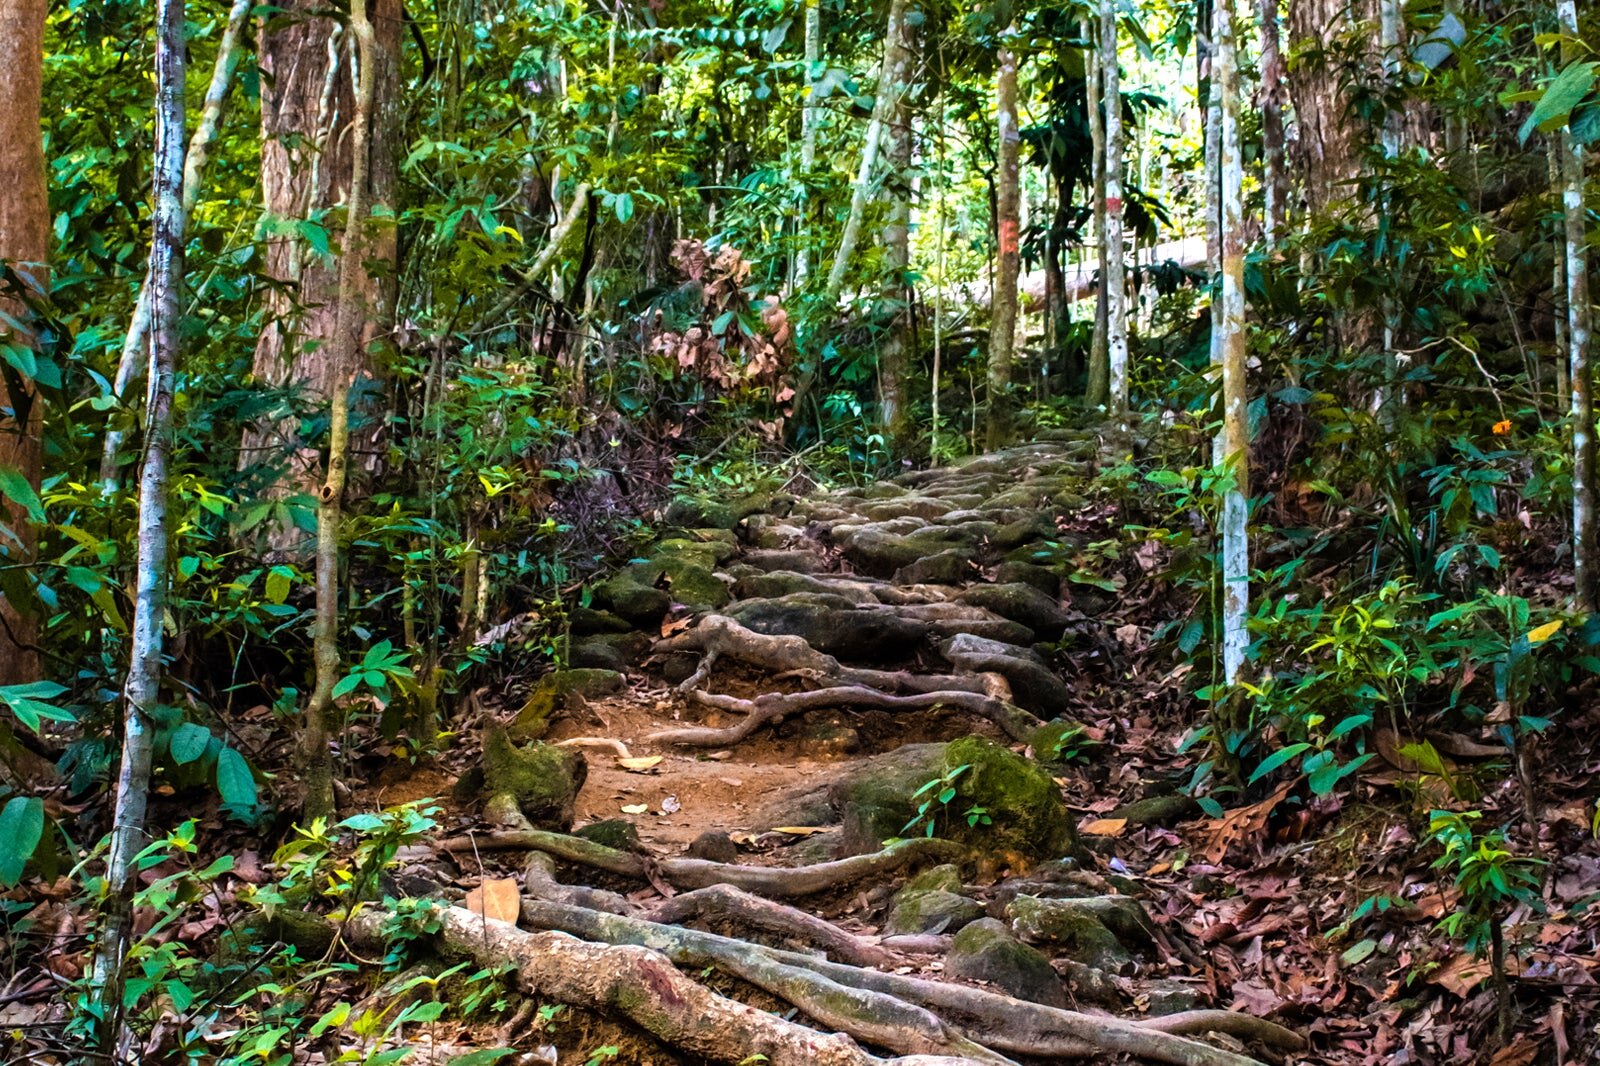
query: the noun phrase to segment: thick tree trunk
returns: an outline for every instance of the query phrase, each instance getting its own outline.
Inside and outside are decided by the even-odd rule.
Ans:
[[[912,355],[912,293],[908,276],[910,261],[911,173],[914,140],[908,90],[916,30],[904,16],[893,29],[896,35],[888,43],[893,48],[886,64],[887,80],[895,99],[887,132],[887,150],[890,175],[886,184],[892,198],[883,235],[885,275],[890,294],[904,304],[894,319],[879,355],[880,421],[892,456],[901,454],[909,431],[909,401]]]
[[[997,260],[991,314],[987,376],[989,407],[987,445],[991,450],[1010,443],[1014,421],[1013,367],[1018,306],[1018,280],[1020,269],[1020,135],[1017,114],[1017,62],[1015,53],[1005,46],[997,51],[996,106],[998,129],[998,157],[996,203]]]
[[[1258,0],[1258,17],[1261,127],[1262,131],[1262,181],[1265,200],[1264,206],[1263,233],[1266,245],[1271,249],[1286,235],[1288,190],[1288,177],[1285,167],[1285,131],[1283,118],[1286,73],[1280,47],[1280,21],[1279,0]]]
[[[1287,6],[1288,53],[1301,57],[1287,72],[1287,84],[1296,122],[1297,136],[1294,143],[1295,171],[1300,177],[1302,197],[1310,214],[1321,215],[1331,202],[1350,196],[1351,181],[1359,175],[1362,152],[1368,141],[1364,124],[1353,120],[1348,109],[1350,94],[1338,61],[1341,36],[1359,21],[1375,17],[1375,0],[1295,0]]]
[[[1588,271],[1585,149],[1564,126],[1560,133],[1565,231],[1565,267],[1568,320],[1567,331],[1573,455],[1573,497],[1575,602],[1580,609],[1593,612],[1597,607],[1597,542],[1600,538],[1595,509],[1595,416],[1590,359],[1593,326]],[[1557,10],[1562,32],[1568,38],[1563,47],[1563,67],[1578,60],[1579,30],[1575,0],[1557,0]]]
[[[107,909],[98,946],[94,975],[101,992],[104,1051],[122,1050],[122,977],[137,871],[134,859],[145,845],[145,819],[152,759],[154,725],[146,712],[159,702],[163,643],[164,606],[168,581],[168,534],[166,510],[176,362],[180,337],[180,288],[182,283],[185,221],[182,200],[185,116],[184,81],[184,0],[159,0],[157,15],[153,230],[148,271],[152,322],[147,373],[146,435],[139,501],[136,582],[129,668],[124,691],[124,741],[114,805],[113,829],[107,864]]]
[[[1244,287],[1244,233],[1239,86],[1233,0],[1215,0],[1214,13],[1216,32],[1216,80],[1220,97],[1221,127],[1218,182],[1221,214],[1220,343],[1224,417],[1218,458],[1229,466],[1233,481],[1224,494],[1222,518],[1222,639],[1225,681],[1231,685],[1239,679],[1249,641],[1246,629],[1249,595],[1248,513],[1249,473],[1246,371],[1247,351]]]
[[[1105,406],[1109,401],[1109,357],[1106,344],[1106,316],[1105,281],[1109,264],[1104,237],[1105,229],[1105,147],[1101,65],[1098,59],[1098,41],[1097,24],[1086,18],[1081,24],[1081,32],[1087,48],[1085,59],[1087,89],[1087,115],[1092,143],[1093,213],[1092,241],[1099,280],[1095,287],[1095,313],[1085,393],[1086,405],[1091,409]]]
[[[40,125],[45,0],[0,0],[0,190],[0,260],[31,293],[42,295],[48,287],[47,263],[50,244],[45,165]],[[25,508],[7,499],[0,519],[15,538],[0,538],[0,560],[17,579],[0,586],[0,685],[37,680],[41,664],[34,649],[37,627],[31,610],[12,601],[13,594],[26,588],[23,577],[36,552],[37,532]],[[33,383],[8,367],[0,385],[0,466],[17,471],[36,491],[40,484],[42,411]],[[29,318],[21,302],[0,289],[0,311],[12,316],[26,328]],[[34,344],[34,336],[9,336],[0,324],[0,340]]]
[[[262,177],[267,216],[282,223],[308,222],[338,232],[337,207],[349,198],[354,167],[355,72],[350,37],[316,0],[286,0],[261,28],[262,108]],[[279,231],[267,242],[266,273],[275,283],[269,301],[271,320],[257,342],[254,372],[261,385],[297,387],[311,403],[329,402],[357,376],[372,376],[371,345],[390,330],[397,245],[394,227],[384,225],[370,235],[365,254],[374,268],[364,274],[361,298],[367,313],[353,367],[336,367],[334,356],[341,268],[336,257],[320,255],[304,241]],[[399,66],[402,20],[400,0],[372,0],[374,103],[368,160],[373,205],[392,206],[396,172]],[[303,439],[297,419],[285,418],[245,429],[241,463],[288,464],[272,492],[278,495],[315,492],[322,464],[320,442]],[[374,411],[357,410],[351,442],[352,459],[361,467],[375,466],[380,427]],[[297,534],[282,528],[271,535],[274,548],[299,548]]]
[[[1103,279],[1106,296],[1108,365],[1109,369],[1109,410],[1119,416],[1128,410],[1129,397],[1128,366],[1129,355],[1127,323],[1123,204],[1124,137],[1122,117],[1116,4],[1111,0],[1102,0],[1100,15],[1102,82],[1104,100],[1106,155],[1105,178],[1105,243],[1108,269]]]

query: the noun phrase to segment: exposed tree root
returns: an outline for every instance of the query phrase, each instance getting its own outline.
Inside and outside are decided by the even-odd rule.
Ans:
[[[946,706],[968,711],[990,720],[1014,740],[1023,741],[1041,724],[1039,719],[1019,707],[981,693],[949,690],[911,695],[893,695],[868,687],[850,685],[790,694],[770,693],[753,700],[695,691],[686,694],[697,703],[745,715],[738,724],[725,728],[692,727],[655,732],[645,738],[647,742],[699,747],[725,747],[743,740],[764,724],[780,721],[788,716],[825,707],[844,706],[869,709],[910,710]]]
[[[538,830],[508,830],[458,837],[442,842],[441,849],[452,852],[468,852],[474,849],[535,849],[562,860],[582,864],[624,876],[646,878],[652,873],[673,886],[692,890],[728,884],[766,897],[787,898],[816,894],[873,877],[889,875],[912,866],[961,860],[968,853],[959,843],[935,838],[919,838],[901,841],[878,852],[799,867],[761,867],[681,857],[663,859],[653,866],[643,857],[569,835]]]
[[[664,901],[647,912],[650,919],[661,924],[679,924],[692,919],[729,921],[746,927],[797,938],[825,951],[829,956],[850,964],[869,967],[893,965],[903,960],[894,952],[806,912],[761,898],[729,885],[717,885],[685,893]],[[531,886],[527,888],[528,895],[565,902],[576,902],[545,894]]]
[[[562,884],[555,877],[556,860],[546,852],[534,851],[528,859],[524,875],[524,891],[531,896],[616,914],[633,915],[639,913],[639,907],[622,895],[611,891],[587,886]]]
[[[771,635],[756,633],[726,615],[707,615],[692,629],[657,642],[655,648],[663,652],[699,652],[706,657],[694,674],[679,686],[680,691],[690,691],[704,682],[714,661],[724,657],[777,674],[793,674],[893,692],[923,693],[940,690],[986,692],[991,683],[977,676],[934,675],[843,666],[835,657],[816,650],[797,635]]]
[[[766,1062],[773,1066],[878,1066],[884,1062],[841,1033],[825,1034],[721,996],[683,975],[658,953],[642,947],[590,943],[555,932],[529,933],[503,922],[482,919],[461,907],[442,908],[436,937],[444,951],[473,958],[480,966],[514,964],[517,986],[530,995],[607,1014],[621,1015],[670,1046],[722,1063]],[[384,926],[394,916],[380,911],[367,911],[352,918],[345,929],[353,944],[370,951],[385,947]],[[891,1061],[896,1066],[970,1066],[997,1061],[991,1054],[981,1059],[919,1055]]]
[[[1160,1026],[1084,1014],[1027,1002],[977,988],[911,977],[834,963],[797,953],[770,949],[717,935],[536,900],[524,900],[523,919],[528,924],[610,943],[649,946],[684,966],[737,965],[755,951],[789,967],[812,971],[839,985],[879,993],[935,1011],[949,1023],[959,1025],[971,1040],[993,1050],[1032,1057],[1081,1058],[1120,1053],[1175,1066],[1257,1066],[1256,1060],[1166,1031]],[[1272,1023],[1250,1018],[1250,1035],[1274,1046],[1295,1051],[1305,1046],[1301,1037]],[[1223,1025],[1209,1019],[1197,1029],[1223,1030]],[[781,986],[767,989],[781,996]]]
[[[627,759],[632,757],[628,748],[621,740],[607,737],[594,737],[584,736],[555,741],[553,746],[562,747],[595,748],[612,751],[618,758]]]

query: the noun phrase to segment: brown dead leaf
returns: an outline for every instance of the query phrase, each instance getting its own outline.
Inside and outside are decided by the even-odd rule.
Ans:
[[[666,638],[689,628],[691,624],[692,619],[688,617],[681,617],[675,618],[670,617],[663,619],[660,628],[660,637]]]
[[[1127,823],[1127,818],[1097,818],[1086,823],[1079,828],[1081,833],[1088,836],[1119,837],[1124,833]]]
[[[780,826],[772,828],[772,832],[795,836],[806,836],[828,832],[828,827],[804,826]]]
[[[1210,838],[1204,850],[1207,861],[1213,864],[1220,862],[1234,844],[1242,841],[1264,839],[1264,831],[1273,810],[1288,794],[1294,786],[1295,781],[1288,781],[1279,786],[1270,796],[1256,804],[1225,812],[1221,818],[1210,820],[1207,831]]]
[[[653,768],[661,763],[664,757],[659,755],[625,758],[619,758],[618,765],[623,768],[635,772],[642,772]]]
[[[1487,958],[1479,959],[1468,953],[1464,952],[1454,956],[1445,964],[1428,976],[1427,981],[1438,985],[1446,991],[1464,998],[1476,987],[1491,976],[1491,965]],[[1506,962],[1506,973],[1513,976],[1521,973],[1521,961],[1508,952]]]
[[[465,908],[481,917],[515,924],[520,914],[520,893],[515,880],[511,878],[486,879],[480,886],[468,892],[465,898]]]

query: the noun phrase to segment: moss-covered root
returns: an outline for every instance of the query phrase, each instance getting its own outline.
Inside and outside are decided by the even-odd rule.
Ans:
[[[743,928],[789,937],[825,950],[829,956],[854,965],[871,966],[895,965],[903,960],[895,953],[820,918],[793,907],[767,900],[730,885],[715,885],[677,895],[661,902],[648,914],[652,920],[665,924],[680,924],[693,919],[731,923]],[[555,896],[545,896],[561,902],[570,902]],[[538,896],[542,894],[529,890],[528,895]],[[597,908],[623,913],[613,908]]]
[[[479,918],[463,908],[453,907],[442,910],[437,940],[445,952],[470,957],[481,967],[511,964],[519,987],[529,995],[606,1014],[623,1016],[668,1045],[715,1062],[735,1064],[761,1060],[774,1066],[879,1066],[884,1063],[843,1033],[825,1034],[720,996],[679,972],[666,958],[646,948],[589,943],[556,932],[528,933],[506,923]],[[346,929],[353,943],[368,951],[384,948],[384,927],[393,916],[376,910],[357,915]],[[996,1061],[994,1057],[922,1057],[887,1061],[899,1066],[971,1066]]]
[[[879,992],[935,1012],[940,1018],[957,1023],[970,1038],[993,1050],[1032,1058],[1065,1059],[1099,1058],[1120,1054],[1173,1066],[1260,1066],[1258,1060],[1165,1031],[1159,1026],[1097,1016],[1022,1001],[979,988],[849,966],[798,953],[763,948],[709,933],[525,898],[522,913],[524,923],[537,928],[556,929],[591,940],[648,947],[687,967],[721,964],[731,951],[742,955],[756,950],[787,966],[816,972],[838,985]],[[1251,1037],[1286,1051],[1304,1048],[1303,1038],[1270,1022],[1253,1030]],[[1210,1025],[1210,1030],[1227,1031],[1223,1025]]]

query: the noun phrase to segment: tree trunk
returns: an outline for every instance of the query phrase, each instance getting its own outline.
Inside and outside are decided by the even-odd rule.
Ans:
[[[1012,437],[1014,420],[1013,367],[1018,305],[1018,280],[1020,269],[1020,135],[1017,114],[1017,58],[1011,49],[1003,46],[997,52],[996,102],[998,143],[996,211],[997,257],[991,313],[987,375],[989,407],[987,445],[990,450],[1008,445]]]
[[[1210,312],[1211,332],[1209,351],[1210,364],[1220,371],[1223,361],[1222,349],[1223,337],[1221,286],[1222,266],[1221,169],[1222,113],[1221,83],[1217,71],[1216,18],[1213,4],[1206,4],[1199,13],[1206,21],[1197,28],[1198,61],[1201,73],[1203,124],[1203,166],[1207,176],[1204,201],[1207,273],[1211,296]],[[1223,434],[1219,432],[1212,462],[1220,466],[1226,461]]]
[[[1397,385],[1398,371],[1397,345],[1400,316],[1399,305],[1390,285],[1382,302],[1383,319],[1381,381],[1374,391],[1373,408],[1381,426],[1392,432],[1402,397]],[[1403,23],[1402,16],[1402,0],[1379,0],[1379,42],[1384,86],[1390,94],[1398,90],[1400,76]],[[1400,154],[1403,115],[1391,105],[1385,113],[1381,136],[1381,144],[1385,158],[1393,159]],[[1388,215],[1387,194],[1382,211]]]
[[[1093,226],[1092,241],[1095,251],[1099,282],[1094,286],[1095,313],[1085,393],[1086,405],[1092,409],[1106,406],[1109,401],[1109,358],[1106,343],[1106,313],[1105,284],[1109,262],[1105,242],[1105,147],[1101,64],[1098,59],[1098,33],[1090,30],[1095,24],[1086,18],[1081,24],[1081,32],[1087,47],[1085,60],[1086,74],[1087,115],[1094,159],[1092,163],[1093,193]]]
[[[1287,233],[1288,176],[1284,166],[1285,134],[1283,114],[1286,72],[1280,49],[1280,23],[1279,0],[1259,0],[1258,14],[1260,102],[1262,133],[1262,180],[1264,196],[1263,236],[1268,249],[1273,248]]]
[[[891,455],[901,455],[908,435],[912,344],[911,336],[912,292],[908,275],[910,260],[911,173],[914,141],[908,91],[915,32],[910,20],[902,17],[891,29],[894,35],[887,43],[892,50],[886,57],[886,83],[895,100],[887,131],[889,175],[887,186],[892,198],[883,234],[885,278],[893,299],[901,304],[879,353],[880,421]]]
[[[1348,109],[1348,95],[1337,61],[1339,36],[1357,21],[1373,18],[1375,0],[1295,0],[1287,6],[1288,53],[1301,58],[1287,72],[1286,78],[1297,126],[1294,154],[1305,205],[1310,214],[1321,215],[1333,201],[1349,196],[1350,182],[1360,173],[1360,160],[1367,141],[1364,124],[1353,120]]]
[[[190,140],[183,171],[182,206],[186,229],[197,203],[212,144],[218,132],[238,62],[240,40],[254,0],[234,0],[218,49],[200,119]],[[151,318],[151,279],[148,270],[138,294],[125,337],[113,386],[113,395],[121,400],[138,381],[145,369],[143,360]],[[117,488],[119,461],[127,433],[113,424],[103,438],[100,477],[102,491],[109,495]]]
[[[1129,403],[1127,322],[1123,206],[1124,135],[1122,118],[1116,6],[1113,0],[1103,0],[1100,12],[1101,56],[1103,66],[1102,85],[1104,100],[1106,156],[1105,177],[1105,241],[1108,271],[1102,280],[1106,293],[1109,382],[1109,409],[1116,417],[1125,414]]]
[[[377,99],[378,47],[366,0],[352,0],[349,23],[359,68],[351,130],[352,162],[335,306],[335,326],[328,357],[332,388],[328,453],[317,513],[316,610],[314,625],[315,680],[300,738],[300,758],[304,773],[304,818],[330,817],[334,811],[329,735],[334,702],[333,691],[342,671],[338,643],[339,535],[349,462],[350,433],[348,392],[352,378],[362,366],[374,284],[367,270],[367,249],[373,244],[368,233],[372,179],[374,109]]]
[[[148,272],[152,323],[147,374],[146,435],[138,511],[137,571],[129,666],[124,691],[124,740],[115,798],[112,837],[107,863],[107,909],[98,946],[94,976],[101,993],[103,1051],[122,1051],[122,977],[137,871],[134,859],[143,848],[154,729],[146,711],[159,702],[168,565],[167,499],[175,369],[180,339],[180,288],[182,283],[185,222],[182,200],[185,115],[184,82],[184,0],[160,0],[157,13],[153,228]]]
[[[810,220],[809,189],[815,168],[818,133],[823,111],[817,99],[821,52],[820,0],[805,0],[804,47],[806,95],[802,111],[801,172],[801,199],[796,240],[798,245],[792,287],[795,291],[800,289],[809,273],[810,261]]]
[[[0,0],[0,121],[5,122],[0,147],[0,258],[36,296],[48,290],[47,263],[50,245],[50,225],[40,118],[45,0]],[[26,507],[7,499],[0,519],[15,538],[1,538],[0,557],[14,579],[0,586],[0,685],[37,680],[41,664],[35,647],[37,625],[31,609],[13,599],[27,587],[23,578],[36,553],[37,531]],[[42,411],[33,382],[7,367],[0,387],[0,466],[18,472],[36,492],[40,484]],[[30,318],[22,302],[7,295],[0,299],[0,312],[13,316],[26,331]],[[34,345],[35,337],[9,335],[0,323],[0,339]]]
[[[1222,261],[1219,324],[1224,416],[1219,458],[1228,465],[1233,478],[1224,495],[1222,519],[1222,616],[1224,679],[1230,686],[1239,679],[1249,641],[1246,629],[1249,594],[1248,514],[1249,474],[1246,365],[1247,349],[1244,286],[1244,231],[1237,47],[1232,0],[1216,0],[1213,11],[1216,30],[1216,79],[1221,100],[1221,136],[1217,180],[1220,192]]]
[[[306,242],[281,230],[301,222],[335,229],[338,205],[348,200],[355,162],[352,128],[356,74],[346,33],[317,0],[285,0],[261,28],[262,106],[262,180],[268,218],[281,227],[267,243],[266,273],[274,283],[268,301],[270,321],[258,340],[253,371],[259,384],[295,388],[311,403],[329,403],[350,384],[351,376],[372,376],[371,343],[390,331],[397,246],[392,225],[374,229],[365,252],[375,269],[364,273],[362,301],[368,312],[352,367],[337,367],[334,358],[341,267],[332,255],[318,255]],[[372,0],[374,100],[369,151],[372,203],[392,206],[396,168],[401,0]],[[298,420],[290,417],[246,428],[243,438],[241,464],[287,464],[267,494],[281,496],[315,492],[321,463],[321,442],[303,438]],[[380,428],[375,411],[357,410],[351,452],[363,466],[375,466]],[[277,528],[268,537],[274,549],[305,550],[293,528]]]
[[[1565,253],[1568,324],[1567,328],[1573,457],[1574,582],[1577,608],[1592,612],[1597,608],[1596,577],[1597,523],[1595,509],[1595,418],[1590,361],[1592,322],[1588,273],[1585,148],[1572,137],[1569,127],[1562,127],[1560,138],[1566,244]],[[1574,0],[1557,0],[1557,13],[1565,40],[1562,49],[1563,68],[1578,61],[1578,19]]]

